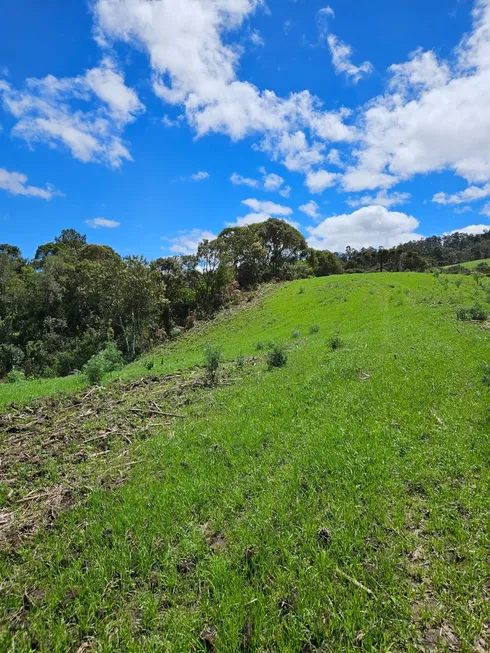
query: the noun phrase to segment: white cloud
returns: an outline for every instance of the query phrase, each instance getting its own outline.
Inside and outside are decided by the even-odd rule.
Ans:
[[[182,121],[184,117],[180,115],[176,117],[178,118],[172,119],[166,114],[164,114],[162,118],[162,123],[163,123],[165,127],[180,127],[182,123]]]
[[[264,167],[258,168],[262,176],[261,181],[251,178],[244,177],[236,173],[233,173],[229,180],[235,185],[245,185],[254,188],[261,188],[266,191],[278,191],[285,197],[289,196],[291,188],[288,186],[280,190],[283,185],[284,180],[281,176],[274,173],[267,173]]]
[[[255,29],[251,31],[250,35],[250,39],[253,44],[258,47],[264,45],[265,43],[259,31]]]
[[[365,206],[349,214],[344,214],[327,218],[316,227],[306,227],[310,235],[308,241],[311,247],[336,251],[344,251],[348,245],[355,248],[370,247],[391,247],[401,243],[422,238],[423,237],[415,232],[420,223],[414,217],[398,212],[391,212],[383,206]]]
[[[190,179],[194,181],[201,181],[206,179],[210,177],[209,173],[205,171],[200,171],[191,175]]]
[[[293,211],[290,207],[288,207],[268,201],[261,201],[254,198],[250,198],[242,201],[242,204],[246,205],[255,212],[260,213],[266,213],[273,216],[284,216],[291,215]]]
[[[484,187],[470,186],[462,191],[460,192],[449,195],[443,192],[440,192],[434,195],[432,199],[433,202],[445,205],[458,204],[475,201],[490,196],[490,184],[486,184]]]
[[[99,218],[89,219],[85,221],[88,226],[94,229],[103,228],[116,228],[120,226],[120,223],[114,220],[97,217]]]
[[[390,67],[392,77],[391,91],[374,99],[365,112],[359,125],[362,131],[361,146],[355,153],[357,161],[344,180],[344,186],[348,191],[391,186],[399,180],[435,171],[451,170],[471,183],[487,183],[490,179],[490,116],[488,109],[490,102],[490,0],[475,0],[472,32],[463,39],[455,51],[454,64],[439,60],[433,52],[416,51],[407,62]]]
[[[167,249],[176,254],[180,254],[191,255],[196,253],[199,245],[204,240],[214,240],[217,236],[209,231],[196,228],[186,231],[185,230],[179,231],[177,236],[172,238],[163,238],[170,243],[170,247],[164,247],[161,249]]]
[[[13,195],[18,195],[34,197],[49,200],[56,195],[63,195],[52,186],[53,185],[48,184],[43,188],[27,185],[28,178],[26,175],[19,172],[11,172],[3,168],[0,168],[0,189],[4,190]]]
[[[255,188],[259,187],[259,182],[255,179],[244,177],[236,173],[233,173],[230,178],[233,185],[244,185]]]
[[[268,191],[274,191],[279,189],[282,185],[284,181],[283,177],[273,173],[265,174],[263,181],[264,189]]]
[[[357,83],[362,77],[371,73],[373,69],[372,64],[368,61],[363,62],[361,65],[357,66],[352,63],[351,58],[353,53],[352,48],[341,40],[329,30],[329,19],[335,17],[335,13],[331,7],[329,6],[320,9],[317,13],[317,19],[320,36],[320,39],[327,41],[332,58],[332,63],[337,74],[345,74],[353,83]]]
[[[490,217],[490,201],[483,206],[481,211],[480,213],[485,216]]]
[[[386,190],[383,190],[378,192],[376,196],[367,195],[359,198],[350,198],[347,200],[347,204],[352,207],[375,205],[379,205],[387,208],[401,204],[407,203],[411,199],[411,194],[406,192],[405,193],[395,192],[388,194]]]
[[[457,233],[476,235],[482,234],[490,230],[490,225],[478,224],[480,225],[471,225],[448,232],[443,235],[451,235]]]
[[[473,210],[470,206],[466,205],[461,207],[456,207],[453,211],[458,214],[462,214],[470,212],[474,211]]]
[[[327,41],[332,58],[332,62],[336,73],[339,74],[344,73],[353,83],[357,83],[363,76],[370,74],[373,70],[372,64],[367,60],[358,66],[354,65],[351,60],[353,52],[351,47],[343,42],[333,34],[328,34]]]
[[[167,0],[163,2],[149,2],[145,0],[96,0],[93,6],[99,43],[107,43],[114,40],[121,40],[143,50],[148,54],[153,74],[153,89],[164,102],[183,106],[187,120],[200,136],[214,131],[226,134],[235,140],[254,134],[259,137],[259,147],[292,169],[303,171],[315,163],[307,154],[298,152],[292,157],[286,143],[279,149],[275,146],[302,131],[306,141],[313,140],[311,147],[306,142],[301,151],[317,151],[316,164],[323,160],[314,139],[338,141],[353,141],[356,131],[344,122],[349,113],[344,109],[337,111],[324,111],[319,99],[306,91],[291,94],[283,99],[270,90],[260,90],[252,83],[238,80],[237,72],[241,50],[230,40],[230,34],[235,30],[263,4],[261,0]]]
[[[322,169],[315,172],[309,172],[306,177],[305,183],[311,193],[322,193],[325,189],[334,185],[340,176],[338,173],[332,173]]]
[[[299,210],[301,211],[313,219],[317,219],[319,216],[319,205],[314,201],[312,200],[307,203],[299,206]]]
[[[67,147],[74,157],[84,162],[99,161],[117,169],[124,160],[131,160],[131,156],[121,137],[125,125],[135,119],[144,109],[135,92],[124,85],[124,80],[112,60],[105,58],[100,66],[87,71],[83,76],[59,79],[51,75],[41,79],[31,78],[26,80],[25,87],[21,90],[14,89],[9,83],[0,80],[0,91],[5,109],[17,120],[12,133],[30,143],[44,142],[53,147],[60,145]]]
[[[329,152],[326,157],[326,161],[332,165],[334,165],[340,168],[341,168],[345,167],[340,157],[340,153],[337,149],[333,148]]]

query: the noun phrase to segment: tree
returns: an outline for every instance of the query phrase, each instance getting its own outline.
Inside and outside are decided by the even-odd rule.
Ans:
[[[310,248],[308,251],[308,256],[307,261],[313,272],[316,277],[320,277],[335,274],[341,274],[343,271],[343,266],[338,256],[327,250],[317,250]]]
[[[294,263],[301,259],[305,258],[307,254],[307,244],[302,234],[295,228],[283,220],[275,218],[270,218],[266,221],[252,226],[253,229],[257,234],[266,253],[266,263],[270,278],[281,278],[281,274],[285,267],[289,263]]]

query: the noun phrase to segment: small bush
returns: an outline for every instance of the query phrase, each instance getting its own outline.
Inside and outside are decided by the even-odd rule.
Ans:
[[[455,279],[455,284],[459,289],[461,286],[463,281],[463,277],[461,276],[457,276]]]
[[[239,354],[236,360],[236,364],[238,368],[243,368],[245,364],[245,357],[242,355],[244,354]]]
[[[267,361],[268,369],[270,370],[276,367],[278,368],[286,366],[287,360],[287,353],[285,347],[282,345],[274,344],[271,348],[267,355]]]
[[[217,376],[219,367],[223,357],[222,348],[218,345],[208,345],[204,348],[204,352],[205,366],[207,375],[209,383],[216,384],[217,380]]]
[[[179,328],[175,327],[171,330],[170,335],[172,339],[175,339],[181,336],[181,331]]]
[[[490,387],[490,366],[487,362],[483,362],[482,369],[483,367],[483,375],[482,380],[485,385],[489,387]]]
[[[336,350],[342,347],[343,346],[343,342],[339,334],[337,332],[330,340],[330,347],[332,350]]]
[[[122,354],[113,343],[109,343],[103,350],[91,357],[84,367],[83,371],[91,385],[100,385],[104,374],[115,371],[121,368],[123,364]]]
[[[465,308],[459,308],[456,313],[457,318],[460,320],[466,320],[485,321],[488,317],[488,311],[480,305],[476,304],[471,307]]]
[[[22,382],[26,380],[26,377],[24,373],[14,368],[5,376],[5,381],[12,384],[15,383]]]
[[[152,370],[154,366],[154,361],[152,360],[148,360],[150,361],[147,361],[145,366],[148,371]]]
[[[256,343],[256,349],[257,351],[261,351],[265,348],[265,344],[262,342],[260,341]]]
[[[310,335],[312,335],[318,333],[320,329],[319,325],[315,324],[314,325],[310,325],[309,330]]]
[[[298,330],[294,330],[293,328],[291,335],[293,339],[297,339],[301,336],[301,332]]]
[[[305,292],[305,288],[304,286],[300,286],[299,291],[298,289],[298,294],[303,294]]]

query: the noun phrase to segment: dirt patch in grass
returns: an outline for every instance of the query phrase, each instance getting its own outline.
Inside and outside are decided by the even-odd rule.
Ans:
[[[196,399],[196,393],[205,388],[205,380],[199,368],[185,373],[176,373],[163,376],[151,376],[128,382],[117,380],[105,387],[95,387],[73,396],[44,398],[28,406],[17,407],[13,405],[0,415],[0,547],[16,547],[28,536],[52,522],[60,512],[79,502],[97,486],[105,487],[109,491],[122,484],[133,466],[139,462],[131,444],[146,438],[184,418],[184,407]],[[222,383],[232,382],[230,373],[222,371]]]

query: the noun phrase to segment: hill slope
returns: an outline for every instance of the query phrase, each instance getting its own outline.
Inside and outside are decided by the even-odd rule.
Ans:
[[[92,395],[58,404],[45,432],[46,450],[64,434],[85,429],[88,436],[69,441],[70,456],[58,453],[69,474],[60,477],[54,454],[40,479],[30,473],[29,455],[14,467],[16,478],[24,474],[25,487],[15,487],[15,505],[7,490],[13,479],[2,477],[3,524],[34,498],[41,503],[49,488],[70,483],[74,494],[79,480],[71,454],[83,451],[82,467],[99,480],[111,471],[110,483],[83,480],[91,489],[71,511],[58,506],[52,522],[18,546],[12,539],[2,553],[1,650],[84,651],[255,651],[454,650],[487,650],[489,633],[490,445],[488,434],[488,391],[483,382],[482,363],[490,360],[488,333],[477,324],[455,321],[456,307],[485,302],[488,290],[469,279],[458,280],[411,274],[384,274],[309,280],[281,286],[255,307],[231,315],[153,356],[151,373],[145,360],[124,371],[124,378],[94,402]],[[197,381],[204,343],[221,343],[228,362],[221,386],[209,389]],[[288,366],[268,372],[257,342],[289,341]],[[142,387],[128,381],[143,374],[153,376]],[[249,358],[242,367],[231,362],[242,354]],[[34,417],[44,420],[46,406]]]

